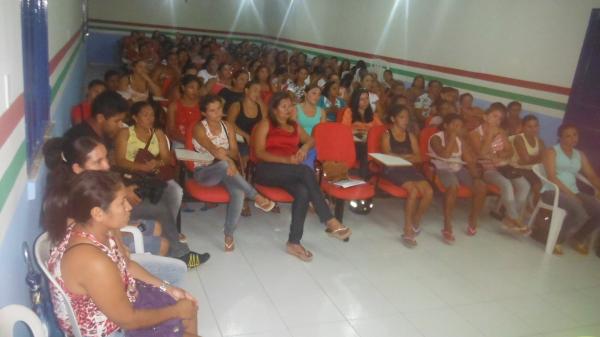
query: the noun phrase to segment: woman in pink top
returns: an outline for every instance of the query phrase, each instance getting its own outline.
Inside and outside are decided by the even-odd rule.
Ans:
[[[54,184],[46,195],[43,206],[43,219],[51,240],[55,243],[47,267],[67,295],[77,318],[77,322],[83,336],[103,337],[124,336],[122,331],[149,329],[165,324],[173,325],[173,329],[184,328],[183,336],[196,336],[197,301],[190,294],[155,277],[135,262],[128,259],[124,247],[117,244],[112,232],[127,225],[131,209],[126,197],[126,189],[118,176],[108,172],[86,171],[61,184]],[[157,287],[172,297],[174,304],[152,309],[136,307],[140,302],[149,302],[147,289]],[[61,298],[56,289],[51,289],[52,298],[59,323],[62,329],[71,334],[71,327]]]

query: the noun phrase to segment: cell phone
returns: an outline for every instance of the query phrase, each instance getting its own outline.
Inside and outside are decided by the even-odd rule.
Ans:
[[[145,232],[147,228],[146,227],[145,223],[141,222],[140,223],[137,227],[141,232]]]

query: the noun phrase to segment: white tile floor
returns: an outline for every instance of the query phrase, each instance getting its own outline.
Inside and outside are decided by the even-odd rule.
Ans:
[[[458,225],[466,220],[467,203],[460,205],[456,215],[457,241],[454,246],[444,245],[439,236],[441,216],[439,199],[426,215],[423,233],[419,237],[419,246],[414,249],[405,248],[400,241],[403,202],[395,199],[376,199],[374,212],[366,217],[345,211],[345,222],[354,232],[350,242],[345,243],[326,237],[314,214],[308,215],[303,242],[315,255],[313,262],[305,263],[284,253],[289,221],[289,205],[282,205],[282,214],[267,214],[255,209],[251,217],[242,219],[236,234],[236,251],[231,253],[223,253],[222,223],[225,207],[183,214],[183,228],[194,250],[211,252],[211,261],[196,270],[188,272],[184,286],[199,298],[201,305],[199,313],[199,333],[204,337],[347,337],[518,337],[557,337],[600,336],[600,259],[592,255],[583,258],[570,249],[561,257],[543,255],[543,246],[528,238],[516,238],[501,232],[497,220],[483,216],[482,227],[476,237],[467,237]],[[190,204],[197,210],[200,204]]]

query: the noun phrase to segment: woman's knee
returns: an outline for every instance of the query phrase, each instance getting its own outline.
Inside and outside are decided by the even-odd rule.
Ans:
[[[160,243],[159,253],[161,256],[165,256],[168,254],[170,246],[170,244],[168,240],[164,238],[161,238]]]
[[[423,198],[431,198],[433,195],[433,190],[430,184],[425,181],[421,181],[418,186],[419,186],[419,190]]]

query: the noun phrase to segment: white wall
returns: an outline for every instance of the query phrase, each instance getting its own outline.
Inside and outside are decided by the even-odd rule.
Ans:
[[[567,87],[571,85],[588,22],[591,9],[600,6],[599,0],[579,0],[575,1],[553,0],[444,0],[380,0],[374,1],[352,0],[279,0],[266,7],[265,17],[268,31],[273,35],[277,35],[289,4],[293,3],[289,14],[281,32],[281,37],[325,45],[395,57],[409,60]]]
[[[82,13],[82,7],[81,0],[52,0],[48,2],[48,31],[49,57],[52,58],[63,46],[80,28],[83,22]]]
[[[250,0],[162,0],[89,0],[89,18],[96,19],[174,26],[211,29],[215,30],[260,33],[264,33],[264,26],[262,22],[263,2]]]
[[[21,28],[20,1],[11,0],[13,1],[0,1],[0,13],[2,13],[2,20],[0,20],[0,45],[5,46],[5,51],[0,54],[0,114],[4,112],[7,108],[7,104],[12,103],[23,90],[22,61]],[[8,103],[5,96],[5,84],[4,75],[8,75],[8,83],[9,87],[8,94]]]

